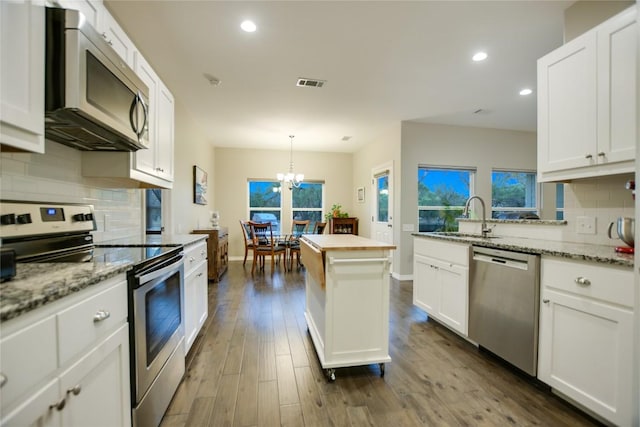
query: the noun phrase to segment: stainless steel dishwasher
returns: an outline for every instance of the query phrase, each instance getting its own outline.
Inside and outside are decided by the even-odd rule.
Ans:
[[[470,284],[469,319],[469,336],[474,342],[531,375],[536,375],[537,365],[540,259],[537,255],[479,247],[474,246]]]

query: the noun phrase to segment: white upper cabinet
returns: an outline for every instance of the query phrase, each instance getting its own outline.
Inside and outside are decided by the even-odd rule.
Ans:
[[[135,46],[124,31],[104,6],[100,11],[98,18],[97,30],[105,40],[114,50],[130,67],[134,68],[134,53],[136,50]]]
[[[149,122],[148,127],[150,146],[148,150],[140,150],[136,152],[136,169],[169,182],[173,181],[174,122],[174,97],[141,54],[136,51],[135,56],[135,71],[149,88]]]
[[[45,18],[44,2],[40,0],[20,0],[8,1],[0,1],[0,141],[3,150],[13,149],[44,153],[44,72]]]
[[[635,156],[636,74],[636,11],[634,6],[623,12],[538,60],[538,181],[556,181],[633,172]]]
[[[104,9],[102,0],[56,0],[60,7],[67,9],[79,10],[84,16],[88,23],[90,23],[94,28],[98,28],[99,16]]]

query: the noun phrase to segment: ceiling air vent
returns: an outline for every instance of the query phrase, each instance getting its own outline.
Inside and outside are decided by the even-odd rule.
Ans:
[[[296,85],[302,87],[314,87],[321,88],[326,82],[326,80],[311,79],[305,78],[298,78]]]

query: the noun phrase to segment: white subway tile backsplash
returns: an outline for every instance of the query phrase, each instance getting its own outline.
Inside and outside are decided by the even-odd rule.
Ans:
[[[0,160],[2,167],[2,175],[0,181],[0,198],[8,200],[45,201],[64,203],[86,203],[94,205],[97,229],[93,236],[96,242],[131,236],[142,236],[142,189],[101,188],[97,180],[84,178],[81,174],[81,152],[53,142],[46,141],[45,154],[17,153],[0,153]],[[101,181],[106,185],[113,184],[106,181]],[[105,225],[105,217],[109,218]]]
[[[608,239],[607,232],[609,223],[614,222],[621,216],[634,217],[635,209],[631,191],[625,189],[625,182],[633,178],[633,174],[610,177],[596,178],[588,180],[576,181],[565,185],[565,202],[564,217],[568,225],[563,233],[563,239],[569,241],[616,246],[623,244],[619,239]],[[596,221],[596,235],[577,233],[576,224],[578,216],[594,217]]]

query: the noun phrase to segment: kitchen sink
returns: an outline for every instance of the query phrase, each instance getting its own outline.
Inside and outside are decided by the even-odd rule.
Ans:
[[[453,232],[431,232],[426,234],[434,235],[447,236],[453,237],[468,238],[491,239],[496,239],[502,237],[493,235],[482,236],[482,234],[478,233]]]

